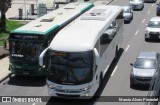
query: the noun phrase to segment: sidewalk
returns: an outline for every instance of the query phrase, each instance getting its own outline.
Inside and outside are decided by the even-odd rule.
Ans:
[[[0,69],[1,67],[0,72],[0,81],[1,83],[3,79],[7,78],[10,73],[9,69],[8,71],[9,65],[9,60],[8,56],[1,59],[0,57]],[[10,18],[14,16],[17,16],[18,14],[18,10],[16,10],[24,4],[19,3],[21,4],[19,4],[15,3],[17,4],[12,4],[12,7],[8,10],[6,14],[7,16],[5,17]],[[88,1],[90,2],[94,2],[95,5],[103,5],[101,4],[106,5],[113,1],[114,0],[95,0],[97,1],[93,0]],[[79,2],[83,2],[85,0],[78,0]],[[18,1],[19,1],[21,0],[14,0],[14,3]],[[32,1],[27,1],[30,2],[34,2]],[[20,1],[22,2],[22,0]]]
[[[31,18],[29,14],[28,16],[30,6],[32,5],[30,4],[34,4],[35,9],[37,9],[36,3],[37,5],[38,0],[13,0],[12,3],[11,8],[9,8],[6,14],[6,18],[14,19],[18,19],[19,17],[19,9],[22,9],[23,18]],[[36,17],[33,15],[34,18],[38,17],[36,15]]]
[[[28,20],[32,19],[31,20],[38,18],[37,17],[37,15],[29,15],[29,10],[31,6],[31,4],[34,4],[34,11],[35,9],[34,13],[37,14],[37,8],[38,0],[13,0],[12,3],[11,8],[9,8],[6,14],[6,18],[13,19],[18,19],[19,17],[19,9],[22,9],[23,19]],[[114,0],[90,0],[86,2],[94,2],[94,5],[106,5]],[[84,0],[76,0],[79,2],[84,2]]]
[[[7,77],[10,73],[10,71],[8,69],[9,65],[9,61],[8,56],[2,59],[0,59],[0,82]]]

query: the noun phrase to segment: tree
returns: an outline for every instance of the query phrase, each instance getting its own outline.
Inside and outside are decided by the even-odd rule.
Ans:
[[[0,23],[0,27],[2,31],[6,31],[6,15],[5,15],[7,11],[11,6],[11,1],[13,0],[0,0],[0,10],[1,14]]]

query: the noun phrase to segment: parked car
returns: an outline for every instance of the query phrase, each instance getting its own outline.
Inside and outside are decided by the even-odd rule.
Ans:
[[[145,34],[145,41],[148,41],[148,39],[159,39],[160,37],[160,17],[152,17],[148,23],[148,25],[146,25]]]
[[[139,10],[142,10],[144,7],[144,1],[142,0],[130,0],[129,3],[132,7],[134,11],[135,9]]]
[[[132,67],[132,69],[130,75],[130,85],[132,86],[138,84],[145,85],[149,85],[151,80],[154,75],[156,75],[157,72],[159,68],[159,54],[156,52],[140,52],[140,53],[133,64],[132,63],[130,64]]]
[[[157,1],[155,0],[144,0],[144,2],[152,2],[153,3]]]
[[[124,22],[130,22],[133,18],[133,11],[132,6],[123,6],[123,12]]]
[[[160,14],[160,1],[158,5],[157,3],[157,6],[156,13],[158,17]]]

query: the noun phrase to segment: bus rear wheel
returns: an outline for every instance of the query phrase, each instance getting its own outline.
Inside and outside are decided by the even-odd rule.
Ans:
[[[115,61],[118,57],[118,54],[119,48],[117,44],[115,52]]]
[[[102,79],[103,79],[102,75],[102,71],[99,78],[99,85],[103,84],[102,83]]]

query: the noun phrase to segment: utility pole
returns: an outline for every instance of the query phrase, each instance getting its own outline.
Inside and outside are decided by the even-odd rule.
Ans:
[[[24,0],[25,10],[25,14],[24,12],[25,18],[26,20],[26,14],[27,16],[26,11],[26,0]]]

